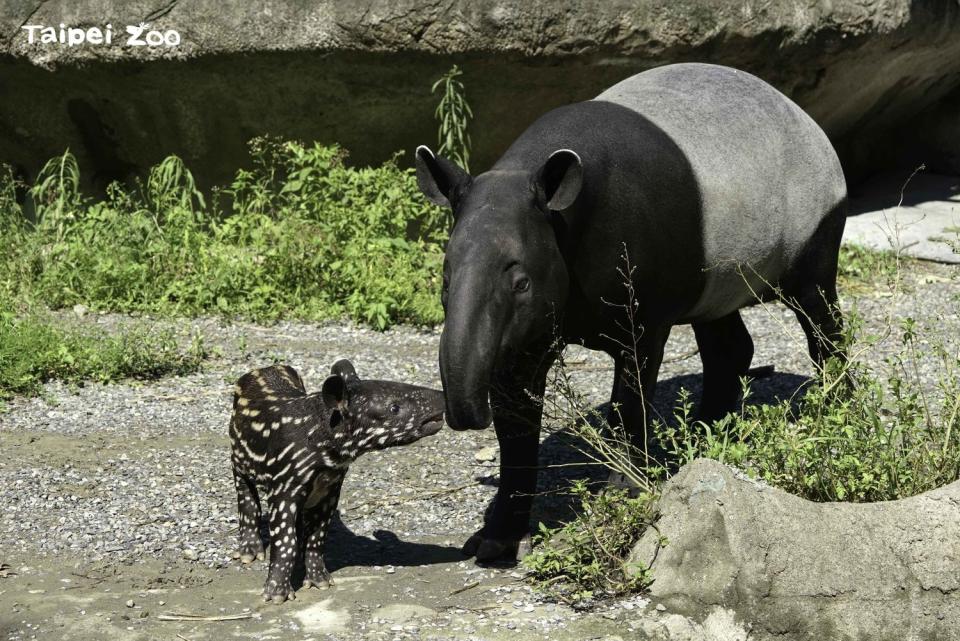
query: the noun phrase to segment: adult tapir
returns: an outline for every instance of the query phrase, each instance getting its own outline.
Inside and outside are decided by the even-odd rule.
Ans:
[[[573,342],[611,354],[617,371],[611,401],[619,403],[625,427],[635,438],[644,432],[644,398],[652,399],[665,342],[673,325],[692,323],[705,373],[699,417],[711,421],[734,409],[754,348],[738,310],[774,292],[795,302],[812,358],[820,363],[834,351],[841,329],[835,306],[837,257],[844,225],[846,190],[840,163],[823,130],[794,103],[760,79],[737,69],[705,64],[675,64],[646,71],[622,81],[592,100],[554,109],[535,121],[488,171],[475,177],[421,145],[415,153],[419,187],[432,202],[451,207],[455,221],[444,261],[442,299],[446,317],[440,345],[440,369],[446,397],[446,420],[453,429],[483,428],[494,422],[501,454],[499,491],[483,528],[467,541],[463,551],[483,562],[514,555],[527,530],[536,474],[544,379],[560,345]],[[635,290],[634,327],[627,327],[625,273]],[[629,382],[633,351],[641,368],[640,389]]]

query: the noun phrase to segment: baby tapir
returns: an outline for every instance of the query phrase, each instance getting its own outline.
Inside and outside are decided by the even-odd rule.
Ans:
[[[342,483],[349,464],[364,452],[410,443],[439,431],[443,424],[444,398],[441,391],[395,382],[360,379],[349,360],[336,361],[320,392],[307,394],[300,375],[290,366],[274,366],[252,371],[240,378],[236,386],[230,430],[233,468],[239,511],[239,559],[246,564],[264,556],[259,531],[261,507],[257,487],[265,488],[269,506],[270,564],[263,599],[280,603],[292,596],[290,578],[295,560],[303,549],[305,569],[304,587],[326,587],[332,583],[323,559],[323,547],[329,521],[338,503]]]

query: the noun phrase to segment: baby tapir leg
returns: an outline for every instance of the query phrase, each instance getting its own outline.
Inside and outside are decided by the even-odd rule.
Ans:
[[[261,513],[260,499],[254,482],[246,477],[234,467],[234,478],[238,501],[239,525],[239,545],[238,554],[242,563],[250,563],[257,559],[264,559],[264,552],[259,531],[259,525]]]
[[[291,588],[290,580],[295,561],[298,557],[297,522],[297,511],[306,498],[306,492],[301,489],[295,493],[278,491],[271,496],[270,505],[269,526],[271,539],[270,548],[270,562],[268,576],[263,593],[265,601],[283,602],[288,598],[294,598]]]
[[[319,588],[328,587],[334,583],[326,568],[323,556],[325,542],[331,518],[337,507],[345,474],[340,472],[326,487],[317,484],[303,512],[303,529],[306,540],[304,560],[305,564],[305,575],[303,587],[308,588],[312,586]]]

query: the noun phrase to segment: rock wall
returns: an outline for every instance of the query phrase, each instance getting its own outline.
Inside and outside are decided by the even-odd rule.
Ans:
[[[344,144],[358,163],[376,162],[419,144],[436,140],[430,84],[455,61],[465,70],[464,80],[473,110],[474,170],[486,168],[535,117],[552,107],[591,97],[622,78],[652,66],[679,61],[707,61],[737,66],[762,76],[799,102],[834,138],[851,178],[901,159],[902,144],[891,145],[883,132],[907,123],[960,85],[960,0],[559,0],[269,0],[262,2],[195,0],[4,0],[0,6],[0,158],[30,177],[47,158],[70,146],[96,184],[131,176],[169,153],[181,154],[205,184],[225,181],[245,156],[245,141],[261,133]],[[109,23],[122,34],[124,25],[144,22],[159,30],[177,29],[182,43],[176,47],[124,47],[122,35],[112,45],[65,46],[29,44],[23,25],[103,26]]]
[[[872,504],[813,503],[749,479],[733,469],[711,460],[698,460],[685,467],[665,485],[660,503],[662,515],[657,531],[649,530],[632,553],[639,564],[653,562],[652,595],[677,613],[705,621],[730,610],[751,639],[807,640],[944,641],[960,639],[960,482],[912,498]],[[667,537],[667,546],[659,548],[659,536]],[[684,638],[682,634],[665,634],[665,638]]]

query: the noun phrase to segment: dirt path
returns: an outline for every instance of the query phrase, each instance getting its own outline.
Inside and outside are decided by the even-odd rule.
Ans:
[[[540,600],[522,580],[521,569],[482,569],[460,556],[459,546],[481,524],[483,510],[496,491],[497,467],[494,432],[458,433],[448,430],[410,446],[361,457],[348,474],[339,514],[328,544],[328,564],[337,583],[332,589],[299,591],[295,602],[265,606],[259,595],[266,571],[263,562],[244,568],[231,558],[237,524],[226,437],[232,382],[245,371],[278,359],[300,368],[309,389],[316,389],[335,358],[349,355],[362,375],[439,386],[436,367],[438,333],[399,328],[382,334],[350,327],[286,323],[267,328],[244,324],[225,326],[207,320],[183,324],[184,336],[200,330],[216,353],[202,373],[144,384],[90,385],[74,390],[52,383],[42,398],[14,400],[0,416],[0,561],[10,567],[8,575],[0,570],[0,639],[109,639],[629,639],[656,638],[657,630],[692,625],[638,598],[610,601],[587,613]],[[914,315],[956,348],[958,335],[956,268],[920,269],[911,294],[897,299],[868,294],[855,303],[866,319]],[[792,314],[781,308],[749,310],[744,316],[757,344],[756,365],[776,364],[777,374],[756,384],[755,398],[762,400],[793,393],[809,372]],[[603,474],[582,464],[582,456],[560,437],[546,436],[536,518],[553,523],[570,514],[566,498],[556,492],[572,478]],[[657,400],[666,413],[680,385],[699,391],[699,359],[685,357],[694,345],[688,328],[677,328],[671,339]],[[609,393],[611,370],[607,357],[573,349],[568,358],[578,384],[592,402],[603,402]],[[179,621],[162,619],[161,615],[243,616],[237,620]],[[84,318],[108,328],[139,321],[111,316]]]

